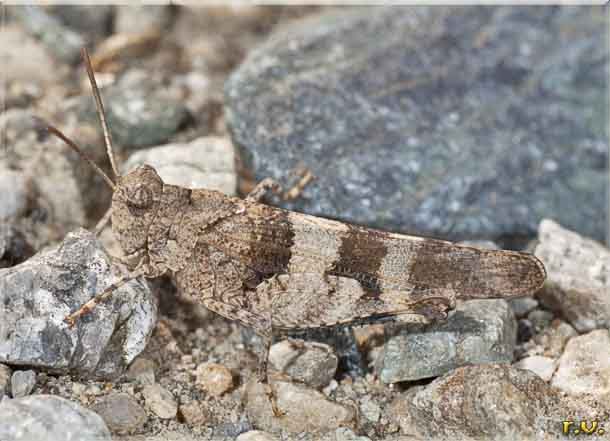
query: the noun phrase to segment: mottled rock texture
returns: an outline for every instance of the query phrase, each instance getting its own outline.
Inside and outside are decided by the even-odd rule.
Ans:
[[[476,8],[378,7],[329,12],[273,35],[266,44],[251,52],[226,84],[227,118],[236,144],[247,168],[253,171],[257,181],[270,176],[284,183],[295,180],[290,171],[304,165],[318,178],[305,190],[304,197],[285,206],[306,212],[388,229],[455,238],[495,238],[510,241],[534,236],[540,219],[552,216],[566,226],[599,240],[605,236],[607,217],[607,94],[608,56],[605,41],[607,20],[602,8],[554,8],[488,7]]]

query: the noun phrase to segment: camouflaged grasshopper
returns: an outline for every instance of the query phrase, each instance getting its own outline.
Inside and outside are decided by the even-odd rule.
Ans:
[[[533,293],[541,287],[546,277],[544,266],[534,255],[510,251],[480,249],[428,238],[379,231],[281,209],[260,203],[269,191],[278,191],[279,185],[269,179],[264,180],[244,199],[229,197],[217,191],[184,188],[164,183],[152,166],[144,165],[123,176],[118,173],[102,103],[86,51],[84,56],[104,134],[107,151],[114,174],[114,181],[83,154],[81,149],[54,127],[48,126],[49,131],[62,139],[89,162],[113,190],[111,213],[112,229],[128,260],[138,262],[130,268],[130,274],[109,287],[67,318],[70,323],[105,299],[119,286],[131,279],[142,276],[149,278],[167,275],[174,280],[181,293],[220,315],[251,328],[264,339],[267,352],[260,364],[262,379],[266,379],[266,362],[269,345],[275,330],[292,330],[371,322],[388,319],[411,321],[443,320],[455,305],[456,300],[517,297]]]

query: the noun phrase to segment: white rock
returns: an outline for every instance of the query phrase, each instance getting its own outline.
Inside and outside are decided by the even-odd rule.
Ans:
[[[610,330],[596,330],[587,334],[575,337],[569,340],[562,355],[559,360],[557,369],[552,379],[552,385],[572,395],[589,394],[610,399]]]
[[[342,428],[338,428],[335,432],[335,441],[370,441],[370,438],[363,436],[359,436],[354,433],[354,431],[348,428]]]
[[[257,430],[252,430],[254,431],[249,431],[241,434],[237,437],[235,441],[278,441],[278,439],[269,433]]]
[[[155,168],[165,183],[196,189],[201,188],[220,191],[228,195],[234,195],[236,191],[237,179],[234,162],[234,152],[232,143],[228,138],[218,137],[201,137],[187,144],[170,144],[138,151],[130,156],[123,169],[128,171],[144,163],[151,165]]]
[[[20,370],[14,372],[11,378],[11,392],[13,397],[16,398],[23,397],[29,395],[32,391],[36,383],[36,373],[31,370]]]
[[[147,407],[160,418],[165,419],[170,419],[176,416],[178,408],[176,401],[171,393],[158,384],[145,386],[142,392],[143,396],[144,396]]]
[[[223,365],[215,363],[205,363],[198,366],[196,370],[197,383],[212,395],[215,396],[219,396],[230,390],[233,386],[233,377],[229,369]]]
[[[547,280],[544,287],[538,294],[539,300],[546,306],[559,312],[580,332],[587,332],[594,329],[610,327],[610,250],[595,241],[583,237],[562,227],[551,220],[543,220],[539,227],[539,244],[534,252],[543,262],[547,271]]]
[[[271,381],[273,387],[277,397],[277,403],[279,410],[285,414],[279,418],[274,415],[266,389],[260,382],[252,380],[246,385],[246,409],[249,419],[254,426],[270,432],[277,432],[283,430],[295,433],[335,430],[339,427],[351,427],[355,426],[356,411],[352,407],[332,401],[316,390],[305,386],[282,381]]]
[[[34,395],[10,400],[6,399],[0,402],[0,440],[39,441],[81,441],[86,440],[111,441],[110,432],[100,416],[76,403],[60,397],[48,395]]]
[[[19,265],[0,270],[0,362],[44,368],[63,374],[69,373],[104,378],[113,378],[121,374],[126,367],[145,347],[156,323],[156,303],[146,283],[141,280],[130,281],[116,290],[111,299],[98,305],[86,317],[76,321],[75,327],[70,327],[63,319],[92,297],[116,281],[122,274],[116,267],[112,266],[106,253],[92,232],[81,229],[67,235],[60,245],[44,250]]]
[[[530,356],[525,358],[514,364],[514,366],[521,369],[525,369],[529,370],[533,372],[545,381],[550,381],[555,370],[556,366],[556,361],[551,358],[542,356]]]

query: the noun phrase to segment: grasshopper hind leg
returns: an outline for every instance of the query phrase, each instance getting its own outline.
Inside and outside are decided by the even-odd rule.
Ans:
[[[273,339],[271,335],[265,336],[261,335],[263,342],[263,347],[262,352],[259,356],[259,363],[257,371],[257,377],[259,382],[264,386],[266,395],[271,405],[274,416],[281,417],[286,414],[279,408],[277,397],[277,393],[272,382],[269,381],[268,361],[270,348]]]

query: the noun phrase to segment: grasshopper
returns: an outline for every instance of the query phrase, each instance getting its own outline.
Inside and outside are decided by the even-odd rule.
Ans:
[[[263,338],[266,352],[259,365],[260,379],[266,382],[268,349],[274,332],[374,322],[390,319],[426,322],[445,319],[457,300],[518,297],[532,294],[541,287],[546,277],[544,265],[534,255],[513,251],[480,249],[435,239],[380,231],[273,207],[261,202],[266,194],[280,191],[279,185],[271,179],[264,179],[243,199],[204,189],[190,189],[164,183],[153,167],[144,164],[124,176],[118,171],[103,105],[87,52],[82,50],[103,131],[108,156],[114,175],[112,180],[72,141],[51,125],[46,130],[64,141],[95,169],[113,190],[110,214],[113,232],[130,264],[129,274],[97,295],[65,319],[70,324],[109,296],[119,286],[136,277],[152,278],[167,275],[173,279],[181,293],[222,316],[251,328]],[[108,214],[101,222],[102,226],[109,218]]]

